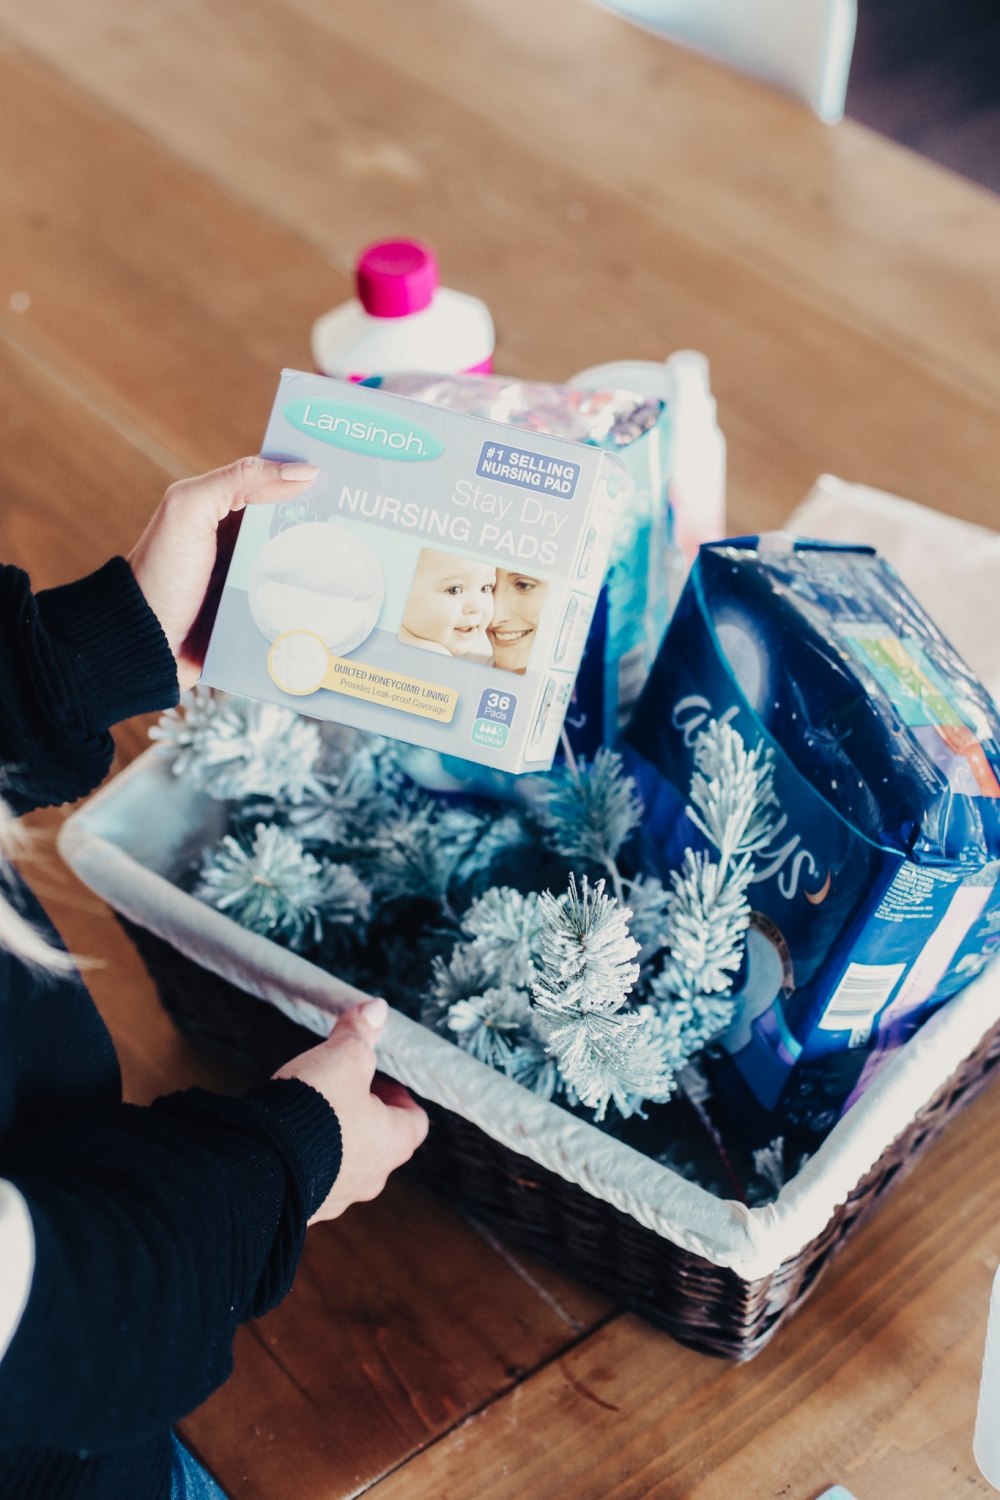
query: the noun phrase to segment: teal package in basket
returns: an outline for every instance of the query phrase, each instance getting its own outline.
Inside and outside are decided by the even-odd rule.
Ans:
[[[516,434],[509,427],[373,390],[291,370],[283,372],[262,450],[265,458],[314,462],[322,472],[308,492],[296,500],[245,510],[206,656],[203,682],[505,772],[546,770],[552,762],[630,479],[618,456],[542,434]],[[494,628],[513,618],[518,628]]]
[[[774,755],[777,827],[767,847],[755,855],[755,876],[748,893],[752,913],[733,1024],[721,1040],[732,1078],[738,1074],[767,1118],[761,1128],[823,1132],[868,1086],[882,1065],[931,1013],[977,975],[1000,945],[1000,719],[991,698],[888,565],[869,547],[840,547],[774,534],[702,547],[626,737],[647,813],[641,834],[644,861],[664,877],[680,864],[685,846],[705,847],[684,809],[697,733],[711,719],[731,721],[749,748],[762,740]]]

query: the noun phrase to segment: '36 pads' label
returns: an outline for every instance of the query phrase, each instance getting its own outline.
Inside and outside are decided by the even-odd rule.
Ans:
[[[496,689],[486,689],[482,694],[471,736],[474,743],[482,746],[502,749],[507,741],[510,726],[514,716],[517,700],[515,695]]]

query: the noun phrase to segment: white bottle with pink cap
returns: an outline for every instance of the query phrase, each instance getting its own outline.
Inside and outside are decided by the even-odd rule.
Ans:
[[[332,377],[357,381],[373,375],[417,370],[443,374],[490,372],[495,333],[489,310],[479,298],[439,286],[437,258],[431,246],[409,238],[378,242],[362,252],[356,264],[357,297],[319,317],[312,329],[312,353],[319,370]]]

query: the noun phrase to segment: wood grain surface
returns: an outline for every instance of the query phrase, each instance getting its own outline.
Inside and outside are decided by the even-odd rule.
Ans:
[[[498,320],[498,366],[528,376],[557,377],[602,359],[697,347],[709,353],[730,451],[731,521],[738,530],[779,523],[824,468],[996,526],[1000,441],[1000,202],[853,125],[825,129],[797,105],[574,0],[151,0],[140,9],[121,0],[0,0],[0,555],[46,586],[81,574],[130,544],[168,482],[257,448],[280,366],[308,367],[311,319],[349,294],[349,263],[360,244],[382,233],[420,233],[437,243],[446,282],[485,296]],[[185,1436],[231,1496],[259,1500],[338,1500],[371,1489],[384,1500],[512,1497],[809,1500],[838,1479],[863,1500],[942,1500],[989,1493],[972,1463],[970,1439],[990,1277],[1000,1258],[1000,1124],[989,1092],[954,1127],[840,1258],[814,1298],[753,1364],[736,1368],[692,1353],[568,1279],[507,1248],[405,1182],[311,1235],[293,1293],[279,1309],[239,1333],[233,1379],[183,1424]],[[234,1090],[242,1081],[200,1060],[176,1034],[114,917],[58,863],[51,840],[65,809],[35,815],[40,844],[26,871],[74,951],[100,961],[87,978],[118,1045],[128,1097],[139,1102],[192,1083]],[[143,748],[146,722],[118,730],[119,765]]]
[[[995,1094],[986,1093],[955,1125],[836,1261],[815,1296],[752,1363],[737,1367],[682,1349],[630,1316],[613,1320],[521,1387],[472,1418],[377,1489],[378,1500],[509,1500],[522,1496],[601,1500],[733,1500],[812,1499],[826,1486],[839,1481],[861,1500],[947,1500],[994,1493],[975,1471],[971,1443],[990,1285],[1000,1259],[1000,1225],[994,1164],[1000,1160],[1000,1129]]]
[[[931,367],[1000,395],[997,336],[1000,325],[1000,201],[849,121],[830,131],[797,102],[661,41],[580,0],[276,0],[153,0],[140,9],[123,0],[0,0],[0,20],[8,33],[258,204],[270,215],[291,222],[335,251],[346,270],[357,246],[356,205],[391,232],[429,197],[447,198],[462,218],[448,221],[452,244],[464,218],[479,216],[496,158],[476,156],[472,196],[455,159],[442,162],[433,139],[443,127],[445,154],[486,138],[519,143],[557,179],[572,164],[583,195],[568,203],[553,191],[547,215],[589,225],[587,183],[600,182],[702,242],[726,248],[854,323],[921,354]],[[509,261],[513,240],[491,232],[493,215],[484,218],[474,259],[445,256],[445,266],[473,289],[484,289],[478,260]],[[522,194],[502,193],[498,209],[515,211]],[[529,260],[524,283],[537,283],[541,266]]]
[[[267,382],[254,383],[261,356],[301,365],[310,318],[344,295],[345,284],[322,258],[345,267],[357,246],[388,231],[419,233],[440,247],[444,280],[484,295],[498,322],[497,368],[539,378],[563,378],[585,365],[625,355],[660,358],[675,347],[701,347],[709,356],[730,452],[730,504],[736,529],[778,525],[823,470],[871,483],[988,524],[996,513],[995,475],[1000,465],[1000,398],[860,322],[753,258],[707,239],[635,198],[504,123],[504,111],[483,114],[275,0],[151,0],[139,14],[109,0],[67,7],[48,38],[61,66],[78,74],[87,47],[70,45],[83,13],[108,102],[198,170],[184,175],[135,137],[109,145],[110,122],[93,119],[67,98],[61,111],[62,139],[76,141],[74,169],[50,166],[51,151],[24,152],[27,125],[56,109],[56,85],[42,89],[34,70],[9,53],[0,80],[13,108],[0,168],[18,176],[55,173],[59,193],[70,187],[86,202],[87,252],[103,244],[128,277],[109,287],[105,259],[88,252],[94,278],[83,307],[63,266],[56,285],[34,288],[33,239],[15,229],[13,265],[34,301],[24,319],[55,338],[68,318],[80,343],[117,314],[135,322],[131,351],[141,392],[154,374],[171,385],[156,423],[180,419],[182,452],[243,448],[267,411]],[[237,203],[209,200],[209,177],[269,217],[257,237]],[[407,152],[421,168],[409,176],[385,169],[382,148]],[[821,126],[781,99],[790,131]],[[993,336],[988,302],[976,312],[977,336]],[[231,382],[248,354],[247,387],[237,401]],[[377,13],[404,26],[407,13],[384,0]],[[30,179],[17,195],[28,202],[44,191]],[[776,97],[745,84],[767,112]],[[164,246],[183,243],[181,263]],[[872,392],[893,392],[892,401],[872,401]],[[914,305],[912,328],[924,326]]]

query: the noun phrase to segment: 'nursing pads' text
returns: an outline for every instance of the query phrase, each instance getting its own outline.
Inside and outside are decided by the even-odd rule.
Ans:
[[[536,495],[504,495],[468,480],[459,480],[445,503],[429,505],[342,485],[337,510],[383,527],[400,528],[431,538],[442,538],[471,551],[497,556],[498,560],[532,561],[556,572],[567,572],[573,562],[568,547],[563,545],[563,536],[570,518],[568,512],[548,505]]]

